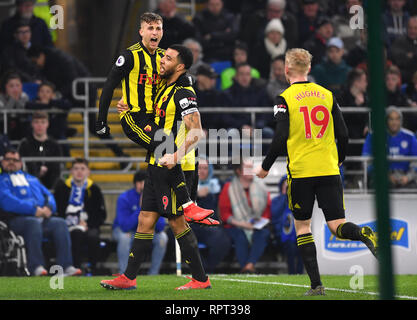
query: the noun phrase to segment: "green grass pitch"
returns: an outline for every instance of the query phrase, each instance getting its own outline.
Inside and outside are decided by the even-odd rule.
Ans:
[[[363,276],[363,288],[352,288],[351,281],[355,286],[361,283],[353,281],[352,276],[322,275],[322,281],[326,289],[326,296],[314,297],[306,297],[302,295],[308,290],[309,281],[307,275],[262,275],[250,276],[229,274],[227,275],[210,275],[212,289],[203,290],[177,291],[173,289],[189,281],[184,277],[180,277],[173,275],[145,276],[137,276],[137,290],[121,291],[106,290],[99,285],[100,280],[112,278],[107,276],[95,277],[65,277],[61,283],[56,277],[0,277],[0,300],[224,300],[323,300],[378,300],[378,276]],[[395,280],[395,291],[396,299],[417,300],[417,275],[396,275]]]

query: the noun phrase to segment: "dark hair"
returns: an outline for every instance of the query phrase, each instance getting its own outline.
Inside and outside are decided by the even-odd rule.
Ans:
[[[144,181],[146,177],[146,173],[142,171],[138,171],[134,174],[133,181],[134,185],[137,182]]]
[[[6,147],[4,151],[3,156],[7,154],[8,153],[17,154],[15,153],[19,154],[19,159],[20,157],[20,155],[18,151],[15,147],[11,146],[7,146],[9,147]]]
[[[275,61],[282,60],[285,64],[285,55],[279,55],[277,56],[271,60],[271,64],[275,62]]]
[[[149,23],[159,21],[162,23],[163,21],[162,17],[158,14],[150,12],[145,12],[140,16],[140,20],[139,21],[141,26],[142,22],[144,22]]]
[[[72,162],[72,166],[70,167],[72,167],[76,164],[83,164],[87,166],[88,168],[89,164],[88,160],[87,160],[84,158],[75,158]]]
[[[45,119],[49,120],[49,117],[47,112],[43,111],[35,111],[32,116],[32,120],[37,119]]]
[[[239,49],[246,52],[247,54],[249,50],[248,48],[248,45],[244,42],[240,41],[236,41],[234,47],[234,49]]]
[[[251,65],[247,62],[243,62],[241,63],[240,63],[235,66],[236,71],[236,73],[238,69],[242,67],[247,66],[251,67]]]
[[[45,53],[45,50],[41,46],[33,45],[28,49],[27,54],[27,56],[30,58],[37,58],[43,53]]]
[[[347,80],[347,87],[350,88],[356,80],[360,78],[362,75],[366,75],[366,72],[363,70],[358,68],[354,68],[348,73]]]
[[[186,70],[188,70],[191,66],[193,63],[193,57],[192,53],[190,49],[183,45],[178,44],[174,44],[174,45],[169,46],[169,48],[178,52],[178,58],[180,62],[180,63],[184,64],[185,71]]]
[[[22,78],[19,73],[12,70],[7,72],[2,76],[0,84],[0,91],[4,94],[6,90],[6,86],[9,81],[15,79],[19,79],[22,83]]]
[[[39,86],[38,91],[39,91],[41,87],[46,86],[50,87],[55,93],[56,88],[55,84],[49,81],[43,81]]]
[[[28,21],[24,20],[19,20],[17,24],[15,25],[14,29],[14,33],[16,33],[19,28],[23,27],[27,27],[31,28],[31,27]]]

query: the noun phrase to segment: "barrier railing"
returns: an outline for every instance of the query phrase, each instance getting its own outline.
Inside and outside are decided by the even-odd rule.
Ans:
[[[107,78],[99,78],[92,77],[88,78],[81,78],[74,80],[72,88],[73,96],[78,100],[83,102],[85,108],[72,108],[69,113],[81,113],[84,127],[82,138],[78,139],[64,140],[59,140],[58,143],[63,144],[82,144],[85,158],[91,162],[143,162],[145,157],[90,157],[89,154],[90,145],[117,144],[134,144],[127,138],[108,140],[97,140],[89,139],[90,135],[89,124],[89,113],[97,113],[99,108],[89,108],[90,92],[89,88],[92,83],[103,83]],[[212,107],[198,108],[201,113],[221,114],[225,113],[250,114],[252,126],[255,127],[256,120],[256,116],[260,114],[272,114],[272,107],[254,107],[243,107],[239,108],[233,107]],[[368,179],[367,168],[371,161],[371,157],[351,156],[346,158],[346,162],[362,162],[362,171],[351,174],[362,175],[364,188],[362,192],[368,192]],[[33,113],[35,110],[3,109],[0,112],[3,117],[3,133],[7,134],[8,117],[13,114],[26,114]],[[365,107],[342,107],[342,113],[365,113],[369,118],[369,113],[370,109]],[[63,163],[72,161],[73,157],[61,157],[51,158],[42,158],[42,161],[49,162],[59,162]],[[417,161],[417,157],[389,157],[389,161]],[[417,112],[417,108],[403,107],[398,108],[405,113]],[[349,144],[363,144],[364,139],[350,139]],[[67,113],[69,112],[58,109],[45,110],[47,113]],[[207,139],[203,143],[216,144],[220,142],[216,139]],[[24,158],[24,162],[39,161],[39,158]],[[262,139],[262,144],[269,144],[273,139]],[[118,111],[114,108],[110,108],[109,112],[114,114]],[[12,141],[12,144],[16,145],[21,141]],[[279,158],[278,161],[285,161],[285,158]],[[81,93],[77,90],[83,88]],[[241,139],[239,143],[246,141]]]

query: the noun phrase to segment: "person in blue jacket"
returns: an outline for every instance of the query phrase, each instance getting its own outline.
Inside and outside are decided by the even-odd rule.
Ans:
[[[403,119],[402,113],[398,108],[391,106],[386,109],[387,129],[387,134],[386,138],[387,144],[387,151],[389,156],[417,156],[417,140],[415,135],[410,131],[402,127]],[[410,161],[390,161],[389,166],[389,179],[390,183],[393,188],[413,188],[417,187],[417,169],[416,162]],[[372,134],[368,134],[365,140],[362,153],[363,156],[372,156]],[[368,170],[368,175],[372,173],[373,168],[369,165]]]
[[[134,235],[136,231],[138,223],[138,217],[141,210],[141,205],[142,193],[144,186],[144,181],[146,176],[145,172],[139,171],[135,173],[133,180],[134,187],[122,193],[117,200],[116,209],[116,216],[113,225],[113,236],[117,243],[117,252],[119,268],[119,273],[123,274],[127,266],[130,250]],[[160,216],[155,227],[155,232],[153,240],[153,244],[151,264],[148,274],[151,275],[159,274],[161,264],[165,255],[168,239],[166,232],[164,231],[166,223],[165,218],[161,217]]]
[[[65,275],[79,275],[82,273],[80,269],[74,267],[71,249],[71,241],[68,229],[65,220],[56,216],[56,203],[54,197],[48,189],[40,183],[38,179],[22,170],[22,162],[19,154],[17,150],[10,148],[6,150],[1,162],[2,168],[2,172],[0,175],[0,208],[5,214],[9,228],[14,232],[24,238],[28,262],[28,268],[31,275],[39,276],[49,274],[45,267],[44,256],[42,250],[42,243],[45,238],[53,242],[56,250],[56,263],[63,268]]]

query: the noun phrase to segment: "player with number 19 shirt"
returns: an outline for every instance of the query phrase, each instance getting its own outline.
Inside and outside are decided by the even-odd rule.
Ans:
[[[289,128],[287,144],[288,158],[288,175],[294,178],[300,178],[318,176],[335,175],[339,175],[339,168],[338,164],[344,160],[347,143],[347,130],[342,118],[340,109],[332,93],[328,90],[316,84],[307,81],[303,82],[295,82],[277,98],[277,104],[274,108],[275,117],[278,122],[289,122],[284,126]],[[335,142],[335,133],[339,143],[339,154]]]
[[[265,178],[276,159],[280,151],[287,149],[288,203],[294,217],[294,224],[297,236],[297,245],[311,282],[311,288],[305,295],[324,295],[324,288],[321,283],[316,254],[316,249],[311,229],[311,220],[315,199],[321,208],[330,231],[339,238],[364,242],[375,256],[376,254],[376,245],[375,235],[370,227],[361,227],[351,222],[346,222],[343,194],[343,187],[340,175],[339,168],[345,158],[348,141],[348,131],[341,112],[332,92],[319,85],[309,82],[307,76],[311,69],[311,53],[298,47],[287,51],[285,59],[285,74],[290,86],[277,99],[274,109],[274,116],[277,121],[275,135],[269,150],[261,166],[256,169],[258,177]]]

